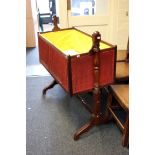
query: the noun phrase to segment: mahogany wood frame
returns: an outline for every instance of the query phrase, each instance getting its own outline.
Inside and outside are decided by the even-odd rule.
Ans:
[[[93,75],[94,79],[93,98],[94,102],[93,100],[94,105],[93,105],[92,109],[89,108],[86,103],[80,96],[78,93],[77,96],[79,97],[83,104],[86,108],[91,114],[91,116],[90,121],[80,128],[74,135],[74,140],[78,140],[82,134],[86,132],[95,125],[98,125],[104,122],[104,118],[103,115],[100,110],[101,103],[100,100],[100,95],[101,93],[100,88],[105,87],[105,86],[113,83],[106,84],[106,85],[102,86],[99,85],[100,63],[99,56],[100,50],[99,45],[100,41],[107,44],[111,46],[108,50],[113,49],[114,49],[115,54],[114,67],[114,77],[113,81],[115,80],[115,76],[116,58],[117,46],[114,46],[106,42],[102,41],[101,40],[101,36],[99,32],[97,31],[95,32],[94,32],[92,36],[92,40],[93,44],[91,49],[90,50],[89,54],[92,55],[93,55]],[[70,96],[74,95],[73,94],[72,86],[72,82],[71,77],[72,79],[71,66],[71,57],[73,56],[67,56],[68,62],[68,88]],[[55,79],[50,85],[43,89],[43,95],[45,95],[47,90],[53,88],[54,86],[55,85],[59,83],[63,88],[64,88],[59,81],[56,81],[55,76],[51,74],[54,78]],[[57,18],[56,16],[52,19],[54,19],[54,27],[52,31],[61,31],[61,30],[57,25]],[[85,90],[84,92],[92,91],[92,89],[90,90]],[[86,35],[91,36],[87,34],[79,30],[78,30]],[[43,37],[42,39],[43,39],[46,41]],[[85,54],[80,54],[82,55],[86,54],[84,53]],[[55,46],[53,45],[52,45],[53,47]],[[42,64],[44,65],[43,62]],[[46,69],[46,64],[45,67]],[[42,33],[44,33],[43,31]]]
[[[91,111],[91,117],[90,121],[78,130],[74,135],[74,140],[78,140],[81,134],[85,133],[86,132],[92,127],[95,125],[97,125],[101,123],[102,121],[103,123],[103,116],[100,112],[100,103],[101,105],[100,99],[100,95],[101,91],[100,93],[99,82],[99,71],[100,67],[99,54],[100,50],[99,45],[100,39],[101,41],[101,36],[99,32],[97,31],[93,33],[92,37],[93,45],[89,53],[95,56],[93,57],[94,65],[94,86],[93,95],[94,101],[93,110],[89,110],[90,113]],[[82,103],[84,104],[84,102],[82,99]],[[88,106],[87,109],[89,109]]]

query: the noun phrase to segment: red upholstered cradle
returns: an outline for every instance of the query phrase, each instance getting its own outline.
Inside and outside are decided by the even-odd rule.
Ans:
[[[59,84],[71,95],[92,90],[94,88],[93,65],[93,55],[90,54],[89,51],[84,53],[73,55],[67,55],[63,53],[60,49],[56,48],[54,44],[40,34],[47,33],[51,33],[49,32],[43,32],[38,34],[39,50],[39,55],[40,61],[48,71]],[[116,53],[117,47],[103,41],[100,41],[103,43],[109,46],[107,47],[109,48],[101,49],[100,48],[99,58],[100,62],[99,81],[99,87],[103,87],[107,85],[111,84],[114,82],[115,74],[115,65]],[[75,30],[81,33],[90,37],[92,37],[74,28],[68,30]],[[63,29],[59,31],[66,31],[66,29]]]
[[[45,95],[47,90],[54,87],[55,84],[59,83],[71,96],[76,94],[80,99],[87,110],[91,113],[91,117],[90,121],[80,128],[74,135],[74,140],[78,140],[83,133],[87,132],[90,128],[104,122],[104,116],[100,109],[101,104],[100,99],[100,88],[113,83],[115,79],[116,57],[117,46],[114,46],[108,43],[101,40],[101,36],[99,32],[95,31],[91,36],[74,28],[68,29],[61,29],[56,25],[57,17],[55,17],[53,32],[43,32],[38,34],[39,51],[39,55],[40,61],[48,71],[52,75],[54,79],[52,83],[47,87],[43,89],[43,95]],[[93,107],[91,108],[87,105],[85,101],[80,97],[79,93],[85,92],[92,91],[93,93]]]

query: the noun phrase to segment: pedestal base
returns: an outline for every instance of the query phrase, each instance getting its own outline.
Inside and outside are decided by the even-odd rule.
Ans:
[[[80,138],[80,134],[81,135],[84,133],[89,131],[89,128],[90,130],[93,126],[102,124],[104,122],[104,118],[102,114],[98,115],[94,116],[96,115],[92,115],[92,119],[78,130],[74,135],[74,140],[78,140]]]

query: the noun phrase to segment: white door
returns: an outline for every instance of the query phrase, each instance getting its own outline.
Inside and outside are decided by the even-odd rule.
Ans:
[[[104,40],[110,43],[118,45],[118,49],[126,49],[128,34],[128,18],[126,15],[128,11],[128,0],[58,0],[56,1],[57,9],[57,15],[59,16],[60,20],[60,27],[63,28],[73,27],[73,26],[91,35],[96,30],[100,32],[101,34],[102,40]],[[123,23],[121,22],[125,22],[125,24]]]
[[[110,5],[109,4],[109,0],[70,0],[70,5],[68,8],[68,26],[71,27],[73,26],[81,30],[90,34],[97,30],[98,31],[101,33],[101,36],[103,40],[108,40],[108,32],[109,18],[110,8],[109,10]]]
[[[81,30],[90,34],[91,34],[96,30],[100,32],[103,40],[108,40],[108,33],[109,17],[110,9],[109,0],[59,0],[59,3],[57,0],[57,5],[59,5],[59,10],[57,14],[59,14],[60,20],[60,27],[65,28],[69,27],[73,27],[73,26]]]

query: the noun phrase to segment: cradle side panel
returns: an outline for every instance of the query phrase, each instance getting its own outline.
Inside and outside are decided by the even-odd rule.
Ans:
[[[49,49],[49,71],[57,81],[67,92],[69,91],[68,88],[68,61],[67,57],[62,54],[62,53],[52,46],[50,46]]]
[[[103,86],[108,84],[112,84],[114,81],[115,63],[115,53],[114,49],[111,50],[103,52],[100,52],[100,77],[99,81],[101,82],[99,82],[100,86]]]
[[[93,88],[93,57],[88,54],[86,55],[82,55],[79,57],[74,57],[71,59],[71,63],[72,79],[72,86],[73,94],[78,93],[84,91],[86,91]]]
[[[72,84],[73,94],[74,94],[87,91],[93,89],[94,85],[94,78],[93,55],[87,54],[83,55],[79,56],[81,57],[73,57],[71,60],[72,78]],[[99,78],[99,87],[103,87],[106,85],[111,84],[114,82],[115,62],[115,53],[114,49],[110,49],[112,50],[102,51],[100,51],[99,56],[100,61]]]
[[[41,63],[41,65],[42,63],[49,72],[49,47],[48,43],[43,40],[40,36],[38,36],[38,40],[39,50],[39,59]]]

